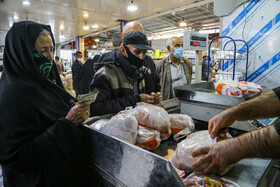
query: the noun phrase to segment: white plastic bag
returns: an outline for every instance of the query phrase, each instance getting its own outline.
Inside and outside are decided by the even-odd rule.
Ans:
[[[150,129],[145,127],[139,126],[139,129],[137,135],[136,141],[136,145],[145,149],[149,150],[153,150],[157,148],[160,144],[161,141],[160,136],[160,132],[156,130]]]
[[[190,172],[194,170],[190,167],[193,163],[204,155],[201,155],[197,157],[192,157],[191,155],[192,151],[202,147],[209,146],[213,144],[209,141],[200,140],[194,139],[186,139],[184,140],[178,144],[174,154],[172,158],[172,164],[177,168],[183,170],[189,171]],[[198,168],[198,171],[201,171],[206,168],[207,164],[205,164]]]
[[[219,95],[226,95],[231,96],[242,97],[247,90],[247,89],[246,85],[242,84],[238,83],[240,82],[229,80],[220,80],[216,83],[214,83],[215,87],[216,90]]]
[[[240,83],[245,85],[247,88],[247,90],[250,94],[250,92],[253,93],[262,93],[263,91],[262,87],[261,86],[257,84],[252,82],[242,81]]]
[[[170,124],[170,118],[168,114],[163,108],[153,105],[141,102],[139,103],[137,103],[137,105],[133,110],[134,115],[139,123],[140,125],[160,131],[162,141],[163,140],[168,139],[171,133]]]
[[[194,171],[191,167],[192,164],[199,159],[205,155],[200,155],[197,157],[192,157],[191,155],[192,151],[193,151],[199,148],[204,147],[210,146],[216,143],[217,139],[216,138],[212,139],[209,134],[207,129],[193,133],[189,134],[186,139],[182,141],[178,144],[174,154],[172,158],[172,163],[176,168],[190,172]],[[203,171],[209,163],[200,166],[196,171]],[[224,172],[223,174],[227,173],[232,167],[233,166],[229,166]],[[231,137],[229,136],[227,132],[227,138]]]
[[[127,111],[122,111],[117,114],[110,119],[107,123],[101,130],[102,131],[111,135],[118,138],[133,144],[135,144],[136,140],[138,127],[138,123],[135,117],[133,116],[131,111],[129,110],[125,110]]]
[[[97,130],[99,130],[105,127],[105,126],[109,120],[110,119],[101,119],[97,121],[90,125],[89,127],[93,128]]]
[[[261,86],[255,83],[251,82],[243,81],[239,82],[230,80],[220,80],[216,83],[214,83],[217,93],[221,95],[227,95],[232,96],[243,97],[245,93],[246,94],[262,93],[263,90]]]
[[[194,130],[195,126],[191,117],[187,115],[183,114],[169,114],[170,118],[171,127],[172,131],[176,134],[173,137],[175,141],[177,141],[185,137],[189,134]]]

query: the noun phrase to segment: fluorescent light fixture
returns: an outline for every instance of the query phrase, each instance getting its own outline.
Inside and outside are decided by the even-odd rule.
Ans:
[[[63,32],[62,30],[59,36],[59,38],[64,39],[65,37],[64,33]]]
[[[84,18],[88,18],[89,17],[88,13],[84,13],[83,16]]]
[[[187,25],[188,24],[184,21],[181,21],[179,24],[180,27],[186,27]]]
[[[95,40],[95,42],[99,43],[97,42],[101,41],[97,38]]]
[[[99,25],[98,24],[94,24],[91,26],[94,30],[95,29],[99,28]]]
[[[64,25],[60,25],[60,30],[63,30],[64,29]]]
[[[30,2],[28,1],[23,1],[22,4],[26,6],[29,6],[30,4]]]
[[[127,10],[133,12],[137,10],[139,8],[137,6],[133,4],[133,0],[131,2],[131,3],[127,8]]]
[[[13,19],[14,17],[14,20],[19,20],[19,19],[18,15],[14,15]]]
[[[89,30],[89,25],[88,27],[87,22],[85,22],[85,25],[83,27],[84,30]]]

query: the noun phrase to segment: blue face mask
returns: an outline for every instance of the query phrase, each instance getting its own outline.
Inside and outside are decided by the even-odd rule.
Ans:
[[[183,55],[183,47],[176,47],[178,48],[174,48],[174,51],[173,56],[178,59],[180,59]]]

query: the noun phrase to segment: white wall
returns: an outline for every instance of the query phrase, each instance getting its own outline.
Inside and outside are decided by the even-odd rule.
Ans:
[[[222,18],[223,35],[229,36],[235,39],[244,39],[249,45],[250,52],[249,56],[248,81],[254,82],[271,89],[280,86],[280,77],[279,79],[280,71],[280,1],[272,0],[252,0],[243,5],[240,6],[229,15]],[[236,62],[236,71],[245,72],[246,66],[246,60],[236,61]],[[230,62],[226,62],[226,71],[232,71],[233,66]],[[243,44],[238,43],[237,49],[242,53]],[[228,45],[226,49],[233,49],[232,45]],[[223,40],[223,45],[228,40]]]

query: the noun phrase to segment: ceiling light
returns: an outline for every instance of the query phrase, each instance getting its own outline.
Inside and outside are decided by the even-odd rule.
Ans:
[[[83,27],[84,30],[89,30],[89,27],[85,21],[85,25]]]
[[[188,24],[184,21],[181,21],[179,24],[180,27],[186,27],[187,25]]]
[[[61,25],[60,28],[60,30],[63,30],[64,29],[64,25]]]
[[[83,16],[84,18],[88,18],[89,15],[86,13],[84,13]]]
[[[63,39],[65,38],[64,32],[63,34],[62,30],[59,36],[62,40]]]
[[[23,1],[22,4],[26,6],[30,5],[30,2],[28,1]]]
[[[97,38],[95,40],[95,42],[99,43],[97,42],[101,41]]]
[[[13,23],[11,21],[9,24],[9,27],[12,27],[13,25]]]
[[[12,18],[14,18],[14,20],[18,20],[20,18],[16,15]]]
[[[94,30],[95,29],[99,28],[99,25],[98,24],[94,24],[91,26]]]
[[[137,10],[138,9],[136,5],[133,4],[133,0],[131,2],[131,3],[127,8],[127,10],[132,12]]]

